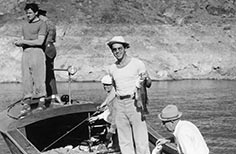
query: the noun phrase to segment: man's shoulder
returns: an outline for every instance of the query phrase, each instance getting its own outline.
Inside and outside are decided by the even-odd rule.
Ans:
[[[51,20],[49,19],[45,21],[46,24],[52,27],[56,26],[55,25],[55,23]]]
[[[189,130],[187,131],[192,132],[190,130],[194,129],[197,127],[191,122],[186,120],[182,120],[178,122],[180,123],[176,124],[178,125],[177,128],[183,131]]]
[[[114,63],[110,65],[109,68],[110,69],[114,68],[115,66],[116,68],[116,63]]]
[[[42,25],[46,25],[46,24],[43,20],[39,20],[39,24]]]
[[[143,62],[142,61],[140,58],[136,57],[131,57],[131,61],[139,62]]]
[[[138,58],[134,57],[132,57],[131,62],[135,63],[135,65],[142,64],[144,64],[143,61]]]

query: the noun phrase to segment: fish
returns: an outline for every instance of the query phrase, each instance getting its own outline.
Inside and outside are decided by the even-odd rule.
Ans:
[[[149,114],[148,107],[147,109],[147,104],[149,104],[149,100],[148,98],[147,87],[148,89],[151,85],[151,81],[147,81],[149,80],[146,78],[144,80],[140,80],[141,82],[140,81],[140,86],[136,87],[136,93],[135,95],[136,105],[139,109],[140,108],[141,113],[142,117],[142,120],[144,120],[146,116],[147,115]]]

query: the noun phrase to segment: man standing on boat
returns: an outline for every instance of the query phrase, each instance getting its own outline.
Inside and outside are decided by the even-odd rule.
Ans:
[[[144,64],[141,60],[128,56],[125,50],[131,46],[127,43],[122,36],[114,36],[107,44],[110,48],[114,56],[118,60],[110,66],[109,70],[109,74],[112,76],[116,94],[117,100],[115,107],[116,108],[115,121],[117,127],[118,133],[119,143],[122,154],[150,154],[148,138],[148,133],[146,124],[145,120],[142,120],[142,116],[135,105],[135,95],[137,84],[140,80],[140,76],[142,76],[142,80],[147,79],[151,84],[151,80],[148,75]]]
[[[57,87],[56,84],[56,80],[54,72],[54,60],[56,56],[57,52],[56,53],[56,48],[54,44],[56,41],[56,28],[55,23],[48,19],[47,15],[46,17],[47,11],[40,9],[39,8],[38,14],[39,18],[46,23],[47,28],[47,32],[45,40],[43,47],[46,59],[46,82],[45,80],[46,85],[46,89],[47,97],[51,96],[53,99],[55,96],[56,102],[57,100],[60,104],[61,102],[61,101],[58,95]]]
[[[180,120],[181,115],[182,117],[182,113],[178,110],[177,106],[173,105],[167,105],[158,116],[159,116],[159,118],[162,122],[166,129],[170,132],[172,132],[175,138],[175,142],[177,145],[177,149],[179,153],[180,154],[209,154],[209,150],[205,141],[202,135],[197,127],[192,123],[188,121]],[[171,141],[165,139],[159,139],[157,142],[157,146],[159,146],[166,143]]]
[[[44,102],[44,98],[46,94],[45,85],[45,56],[43,50],[43,44],[45,39],[46,33],[46,25],[43,21],[38,18],[38,11],[39,9],[37,4],[33,3],[27,3],[24,9],[26,13],[28,21],[23,25],[22,30],[23,38],[15,41],[14,44],[19,47],[23,47],[22,64],[22,76],[23,94],[24,99],[29,99],[33,98],[38,99],[40,98],[40,102]]]
[[[116,127],[115,120],[115,109],[114,104],[116,100],[114,87],[113,87],[112,83],[112,79],[110,75],[105,75],[101,80],[102,85],[103,83],[103,87],[107,94],[107,96],[104,102],[100,105],[98,109],[103,111],[102,113],[96,116],[92,117],[91,117],[89,121],[92,122],[96,120],[103,119],[107,122],[111,124],[108,130],[107,137],[107,139],[111,140],[112,143],[109,145],[112,145],[107,148],[109,148],[113,151],[118,152],[116,151],[120,151],[118,139]]]

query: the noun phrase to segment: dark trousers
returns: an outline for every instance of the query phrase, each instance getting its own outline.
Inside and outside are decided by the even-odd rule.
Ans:
[[[47,96],[51,96],[52,94],[56,94],[58,93],[57,89],[55,76],[54,72],[53,68],[54,70],[54,60],[56,56],[56,51],[55,46],[52,44],[48,46],[47,45],[45,53],[46,55],[46,83],[45,81],[46,85],[46,90]],[[49,52],[54,53],[55,53],[55,54],[51,54],[51,55],[47,53],[51,53]]]

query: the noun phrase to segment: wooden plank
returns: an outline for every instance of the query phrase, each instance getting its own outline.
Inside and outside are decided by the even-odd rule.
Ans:
[[[153,145],[155,146],[156,141],[160,138],[164,138],[159,134],[152,128],[150,123],[148,121],[147,123],[148,132],[149,138],[149,142]],[[163,144],[163,149],[164,153],[169,154],[178,154],[178,152],[176,148],[173,144],[169,143],[168,143],[164,145]]]
[[[12,154],[24,154],[20,149],[22,148],[20,147],[19,146],[16,142],[13,141],[15,140],[10,139],[7,134],[1,132],[1,134],[7,145]]]
[[[14,129],[16,130],[8,131],[8,134],[7,134],[9,138],[19,149],[23,154],[40,154],[40,151],[33,145],[32,144],[18,129]]]

